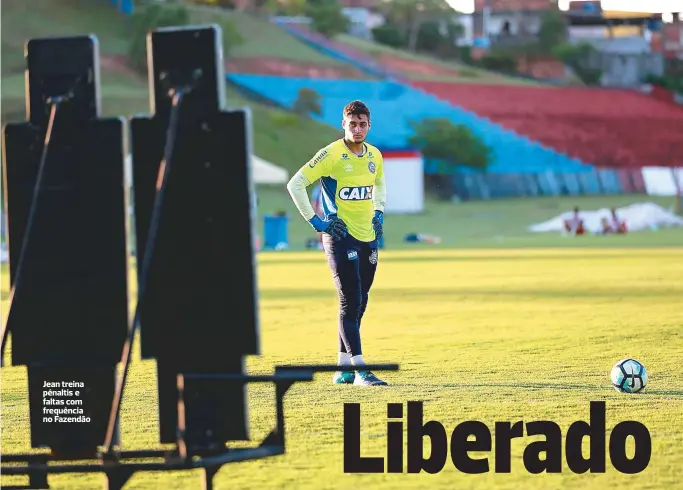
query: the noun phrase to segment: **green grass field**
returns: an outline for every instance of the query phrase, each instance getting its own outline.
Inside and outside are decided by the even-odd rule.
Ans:
[[[48,2],[41,0],[2,0],[3,55],[17,50],[22,51],[26,39],[48,35],[70,35],[76,32],[95,32],[100,40],[100,47],[103,55],[124,55],[128,54],[131,24],[129,18],[115,10],[108,1],[78,0],[52,0]],[[231,20],[242,36],[243,42],[230,51],[230,56],[241,57],[266,57],[333,65],[342,63],[325,55],[292,37],[266,20],[257,18],[241,12],[233,12],[188,4],[193,24],[211,23],[225,19]],[[23,59],[15,59],[17,68],[22,69]],[[3,68],[12,66],[3,62]]]
[[[627,236],[590,236],[574,237],[553,233],[532,234],[526,230],[531,225],[546,221],[577,206],[584,210],[595,210],[607,207],[622,207],[637,203],[652,202],[668,210],[676,207],[675,198],[640,195],[583,196],[550,198],[495,200],[454,204],[448,201],[439,201],[427,195],[424,209],[421,213],[400,215],[388,214],[385,219],[385,239],[390,249],[443,249],[557,247],[607,248],[620,247],[680,246],[683,242],[683,228],[660,229],[656,232],[646,231],[631,234]],[[289,216],[289,246],[294,250],[303,249],[306,239],[314,237],[315,233],[299,214],[285,188],[273,186],[257,186],[259,201],[258,233],[263,236],[263,215],[284,212]],[[404,236],[410,233],[423,233],[440,236],[443,240],[439,245],[425,244],[416,245],[403,243]]]
[[[238,29],[244,41],[229,52],[230,56],[239,57],[263,57],[320,64],[321,65],[342,65],[342,62],[325,55],[299,40],[267,21],[239,11],[233,12],[198,6],[190,6],[194,22],[199,24],[216,22],[216,19],[225,18],[230,19]]]
[[[270,459],[226,466],[218,473],[216,488],[427,488],[579,488],[662,489],[680,486],[683,461],[683,381],[680,376],[683,354],[680,313],[683,290],[683,248],[612,249],[568,249],[382,251],[377,278],[362,327],[365,356],[371,362],[400,362],[401,372],[383,375],[392,385],[384,389],[331,385],[328,375],[318,375],[313,383],[294,385],[286,399],[288,454]],[[528,475],[521,464],[524,446],[540,437],[517,439],[512,442],[512,474],[462,475],[448,461],[440,475],[344,475],[342,413],[344,402],[361,403],[361,447],[363,456],[384,456],[386,449],[386,403],[424,400],[426,420],[439,420],[449,433],[460,422],[479,419],[493,429],[495,421],[554,420],[565,430],[572,421],[588,418],[589,401],[604,400],[607,404],[607,431],[623,420],[638,420],[647,426],[653,439],[651,465],[642,473],[630,476],[618,474],[607,461],[607,474],[571,475],[564,461],[562,474]],[[336,297],[323,256],[318,252],[259,255],[259,271],[262,356],[247,359],[249,373],[267,373],[279,364],[334,362],[336,347]],[[135,360],[123,404],[122,431],[126,449],[154,446],[157,436],[155,363]],[[29,438],[24,367],[3,368],[2,399],[3,409],[2,452],[27,450]],[[610,387],[609,370],[614,362],[629,355],[642,361],[649,369],[650,383],[639,395],[621,395]],[[258,385],[249,390],[250,423],[255,444],[271,429],[274,414],[272,388]],[[198,488],[199,472],[135,475],[126,489]],[[58,476],[51,478],[53,488],[75,490],[96,488],[104,482],[103,476]],[[20,477],[6,478],[6,484],[23,482]]]

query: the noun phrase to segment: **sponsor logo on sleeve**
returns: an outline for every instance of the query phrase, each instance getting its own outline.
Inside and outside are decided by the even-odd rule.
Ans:
[[[314,159],[313,161],[309,163],[309,168],[313,168],[320,162],[325,159],[328,155],[328,154],[327,150],[323,150],[318,153],[318,154]]]

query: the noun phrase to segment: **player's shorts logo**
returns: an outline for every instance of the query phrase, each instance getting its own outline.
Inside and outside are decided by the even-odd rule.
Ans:
[[[347,255],[349,260],[353,260],[357,259],[358,254],[357,251],[353,250],[349,251],[348,250]]]
[[[365,200],[372,200],[373,196],[373,186],[361,186],[359,187],[346,187],[342,188],[339,192],[339,196],[341,200],[349,201],[352,200],[360,201]]]
[[[377,264],[378,260],[378,252],[377,250],[373,250],[369,257],[369,262],[374,265]]]
[[[369,161],[368,167],[369,171],[374,174],[376,172],[376,168],[375,163],[371,161],[370,163]]]

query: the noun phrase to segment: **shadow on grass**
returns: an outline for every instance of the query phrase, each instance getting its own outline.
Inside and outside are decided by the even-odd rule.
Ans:
[[[536,382],[514,383],[497,383],[470,383],[464,384],[446,383],[439,385],[446,388],[491,388],[513,390],[520,389],[536,391],[545,390],[562,390],[598,392],[612,393],[619,394],[609,385],[600,386],[572,383],[551,382],[545,383]],[[650,389],[646,387],[644,390],[630,396],[665,396],[683,399],[683,390]]]
[[[381,299],[393,301],[407,301],[414,302],[428,299],[432,301],[437,300],[449,300],[455,298],[490,298],[518,300],[523,298],[548,299],[621,299],[651,297],[662,299],[680,298],[681,292],[673,289],[648,289],[644,296],[642,291],[627,289],[615,289],[599,291],[556,290],[540,289],[523,289],[511,290],[459,288],[441,288],[415,289],[405,288],[377,289],[372,291],[372,299]],[[337,299],[337,292],[331,287],[328,289],[273,289],[267,288],[260,291],[260,300],[316,300]],[[0,298],[3,302],[9,299],[9,293],[4,291],[0,294]]]
[[[422,288],[402,287],[404,288],[374,289],[371,293],[373,299],[382,299],[394,301],[404,301],[443,300],[447,301],[456,298],[483,298],[510,299],[517,300],[525,298],[544,299],[612,299],[617,300],[650,297],[655,297],[659,300],[668,299],[677,299],[681,297],[681,290],[672,288],[649,288],[645,290],[632,289],[624,287],[601,290],[577,290],[540,288],[508,289],[454,287],[434,288]],[[260,299],[265,300],[272,300],[327,299],[336,297],[336,292],[331,286],[330,289],[321,289],[265,288],[260,291]]]
[[[502,388],[510,390],[518,389],[533,390],[545,390],[549,389],[556,390],[578,390],[600,392],[613,388],[609,387],[570,383],[561,383],[553,382],[545,383],[528,382],[524,383],[468,383],[464,384],[450,383],[445,383],[440,386],[448,388],[494,388],[498,389]]]
[[[496,262],[549,260],[574,261],[583,261],[587,260],[600,261],[611,259],[625,259],[625,253],[594,253],[578,254],[573,252],[565,254],[554,253],[550,254],[540,253],[525,253],[517,255],[505,254],[495,255],[491,254],[483,255],[471,255],[459,254],[455,256],[448,253],[440,254],[433,248],[429,256],[414,255],[402,257],[382,256],[380,251],[381,262],[408,263],[451,262]],[[281,261],[272,259],[275,253],[266,252],[269,256],[268,261],[261,264],[263,266],[298,263],[311,263],[312,257],[308,254],[295,255],[291,254],[284,255]],[[321,251],[321,259],[325,258]],[[404,249],[407,251],[412,249]]]

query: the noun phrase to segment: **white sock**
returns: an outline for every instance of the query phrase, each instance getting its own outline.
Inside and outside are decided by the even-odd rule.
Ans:
[[[350,354],[343,352],[339,352],[338,355],[338,365],[343,366],[347,366],[351,365],[351,358]]]
[[[352,365],[357,367],[365,365],[365,363],[362,355],[355,355],[357,356],[353,356],[349,359]]]

